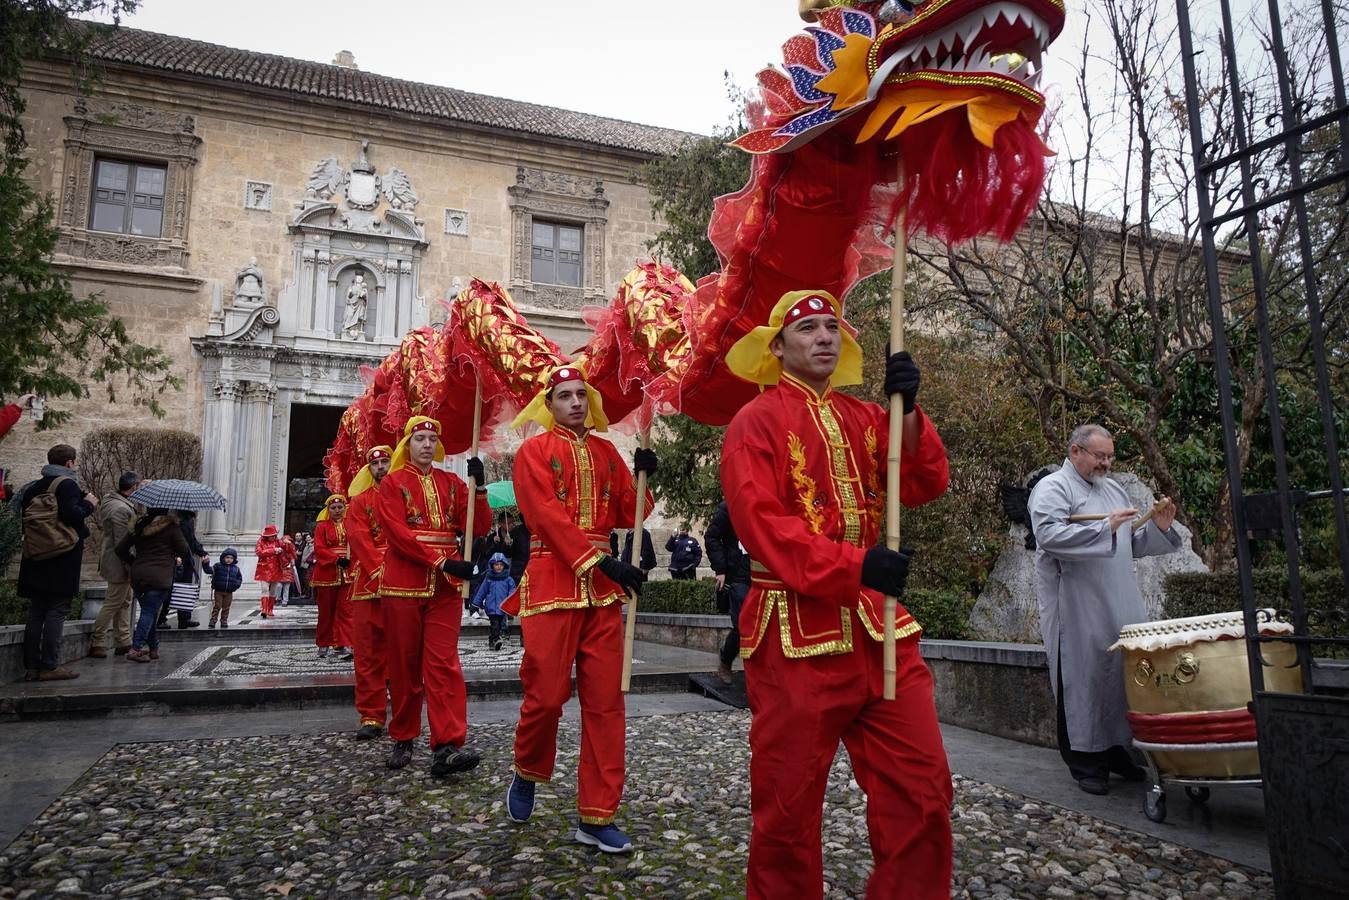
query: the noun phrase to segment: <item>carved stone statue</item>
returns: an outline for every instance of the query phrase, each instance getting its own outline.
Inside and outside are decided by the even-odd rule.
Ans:
[[[248,264],[240,269],[236,276],[236,282],[233,294],[234,305],[256,306],[265,302],[265,279],[262,272],[258,267],[256,257],[250,257]]]
[[[419,199],[407,174],[397,167],[391,167],[382,180],[384,195],[392,208],[399,210],[411,211],[415,209]]]
[[[359,340],[364,337],[365,325],[367,315],[368,289],[362,274],[356,273],[347,292],[347,300],[346,313],[343,324],[343,329],[347,338],[351,340]]]
[[[347,173],[339,163],[336,157],[328,157],[320,162],[313,171],[306,186],[306,198],[327,201],[340,191],[346,181]]]

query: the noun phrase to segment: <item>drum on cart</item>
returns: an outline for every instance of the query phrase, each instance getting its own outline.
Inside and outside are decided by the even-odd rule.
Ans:
[[[1164,782],[1184,784],[1191,799],[1205,800],[1211,784],[1260,784],[1260,768],[1254,718],[1248,707],[1251,696],[1243,613],[1232,613],[1158,621],[1125,626],[1111,650],[1122,650],[1129,723],[1136,747],[1144,753],[1154,785],[1145,802],[1145,813],[1156,822],[1165,818]],[[1301,693],[1301,676],[1293,644],[1262,644],[1266,689],[1277,692]],[[1291,634],[1290,624],[1278,621],[1272,608],[1256,611],[1261,634]]]

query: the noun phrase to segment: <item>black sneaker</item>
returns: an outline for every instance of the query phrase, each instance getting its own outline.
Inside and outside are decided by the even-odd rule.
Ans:
[[[371,723],[367,723],[360,726],[355,736],[357,740],[371,740],[379,738],[383,731],[382,727]]]
[[[414,740],[406,740],[396,742],[386,761],[387,768],[396,770],[403,768],[410,764],[414,750]]]
[[[451,745],[444,745],[434,751],[430,772],[433,777],[444,777],[448,775],[468,771],[476,767],[480,761],[480,756],[476,751],[466,748],[456,748]]]

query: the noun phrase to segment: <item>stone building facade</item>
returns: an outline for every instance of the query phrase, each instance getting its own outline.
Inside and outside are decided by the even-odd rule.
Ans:
[[[102,396],[73,404],[74,422],[58,433],[17,426],[4,443],[5,464],[24,480],[41,465],[46,447],[57,440],[77,445],[91,429],[110,424],[164,425],[199,432],[204,445],[204,477],[230,498],[229,512],[205,514],[198,528],[210,550],[231,545],[248,552],[265,523],[296,525],[295,479],[316,475],[342,409],[364,389],[359,367],[378,363],[411,327],[444,320],[442,304],[474,276],[506,284],[528,320],[568,351],[585,342],[582,305],[604,304],[659,228],[637,173],[642,164],[692,138],[688,134],[373,75],[347,65],[322,65],[120,27],[99,38],[92,49],[102,75],[91,95],[75,91],[68,67],[35,63],[25,69],[31,178],[56,201],[61,238],[55,262],[69,271],[77,293],[98,292],[139,340],[170,352],[185,388],[166,394],[164,420]]]

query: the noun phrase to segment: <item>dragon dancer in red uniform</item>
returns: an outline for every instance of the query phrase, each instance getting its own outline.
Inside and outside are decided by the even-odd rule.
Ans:
[[[516,419],[516,426],[533,419],[546,429],[522,443],[514,461],[513,478],[517,501],[532,534],[529,561],[516,592],[502,608],[520,616],[525,650],[520,672],[524,693],[514,744],[514,775],[507,794],[507,813],[512,822],[525,823],[533,812],[535,783],[551,781],[554,768],[557,730],[563,707],[571,695],[571,673],[574,662],[581,713],[581,743],[577,789],[579,823],[574,839],[613,854],[632,851],[632,841],[612,823],[621,798],[624,778],[625,704],[621,686],[624,644],[621,605],[628,592],[637,592],[646,578],[639,569],[607,554],[610,530],[633,527],[636,501],[634,478],[615,446],[592,432],[608,430],[599,395],[576,366],[566,365],[553,369],[543,389]],[[655,453],[638,449],[633,467],[649,474],[656,470]]]
[[[346,529],[351,555],[354,561],[352,598],[353,614],[352,646],[355,654],[355,704],[361,720],[355,736],[363,741],[378,738],[384,730],[388,702],[386,684],[384,622],[379,586],[385,543],[377,512],[378,487],[391,466],[393,449],[386,445],[379,445],[368,450],[367,463],[354,477],[348,489],[350,495]]]
[[[731,519],[754,564],[739,623],[750,709],[752,834],[746,883],[749,898],[822,897],[821,826],[827,776],[841,739],[848,752],[856,780],[867,796],[867,818],[874,865],[866,893],[870,898],[948,898],[952,848],[949,818],[952,784],[936,716],[931,676],[919,653],[920,626],[901,606],[897,619],[897,699],[883,700],[882,597],[902,595],[911,553],[876,546],[883,524],[888,433],[885,409],[837,392],[833,388],[861,382],[861,353],[832,294],[801,290],[781,297],[766,326],[757,327],[732,347],[725,360],[732,372],[765,388],[731,421],[724,443],[720,474]],[[907,507],[929,502],[944,492],[949,478],[946,451],[932,423],[915,403],[920,374],[907,352],[887,360],[885,390],[904,397],[901,499]]]
[[[327,657],[331,648],[342,658],[351,659],[348,649],[351,643],[351,595],[352,583],[349,548],[345,522],[347,506],[346,497],[341,494],[333,494],[328,497],[316,523],[314,534],[314,568],[311,582],[318,611],[318,620],[315,637],[319,657]]]
[[[386,765],[399,770],[411,762],[415,740],[420,733],[424,697],[430,727],[431,775],[440,777],[474,768],[480,760],[477,752],[466,747],[466,688],[460,665],[458,647],[462,607],[459,599],[462,580],[473,576],[474,565],[462,558],[460,541],[471,547],[472,537],[464,535],[469,502],[474,503],[475,537],[488,533],[491,523],[481,461],[475,457],[468,460],[468,473],[479,486],[471,499],[465,481],[432,465],[445,456],[437,420],[415,415],[405,425],[403,438],[394,452],[389,471],[379,484],[377,511],[385,546],[379,589],[385,629],[386,665],[393,708],[387,733],[395,743]]]

